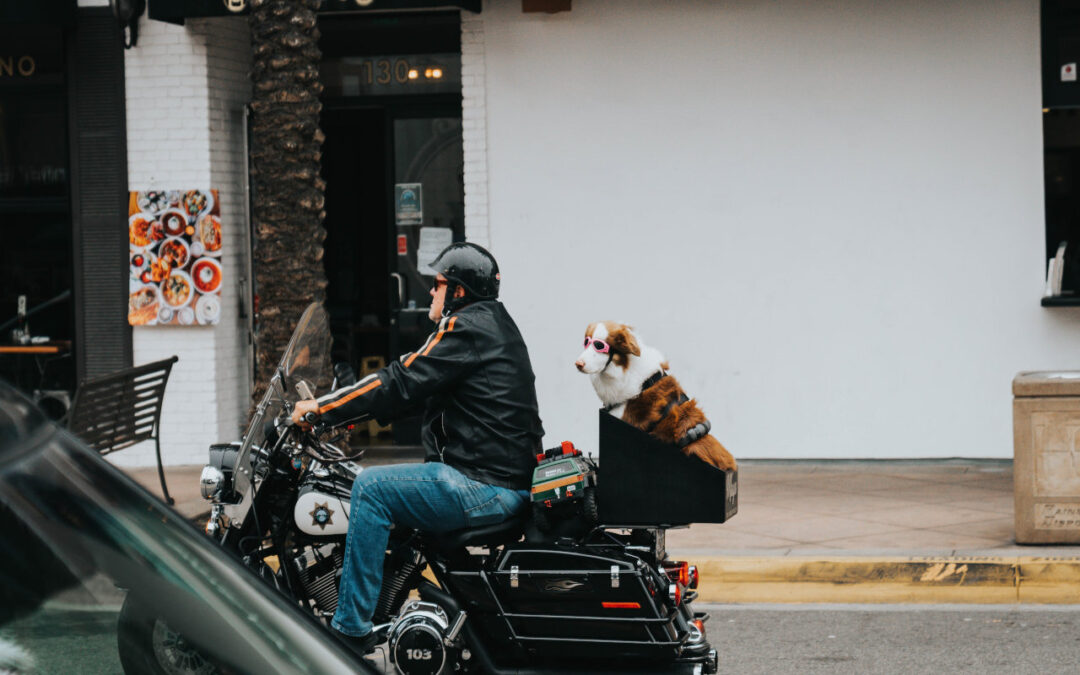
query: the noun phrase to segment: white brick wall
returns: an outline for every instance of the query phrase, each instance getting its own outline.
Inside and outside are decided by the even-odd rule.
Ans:
[[[486,70],[484,48],[484,30],[483,15],[462,11],[461,19],[464,179],[465,201],[465,232],[467,240],[488,248],[492,247],[492,241],[488,218],[487,128],[486,119]]]
[[[223,324],[217,325],[216,380],[220,401],[217,440],[231,440],[237,437],[246,418],[250,393],[251,373],[249,362],[247,319],[240,319],[242,302],[245,315],[250,312],[247,275],[250,240],[246,209],[247,158],[245,152],[243,111],[251,96],[249,77],[252,58],[247,20],[242,17],[202,22],[208,43],[208,62],[211,184],[220,190],[223,221],[234,225],[228,230],[224,253],[226,269],[232,270],[229,287],[223,292]],[[200,450],[205,456],[205,446]]]
[[[236,439],[248,406],[249,386],[246,321],[240,318],[240,281],[246,274],[249,247],[245,203],[246,160],[243,151],[243,107],[250,98],[250,41],[245,18],[189,20],[184,27],[151,20],[141,18],[138,46],[125,52],[127,111],[129,190],[211,188],[219,190],[224,237],[222,311],[221,323],[213,327],[147,327],[134,329],[134,364],[140,364],[176,354],[179,358],[167,388],[161,423],[162,452],[165,465],[204,464],[209,443]],[[147,444],[109,456],[118,464],[128,466],[151,465],[154,461],[152,445]]]

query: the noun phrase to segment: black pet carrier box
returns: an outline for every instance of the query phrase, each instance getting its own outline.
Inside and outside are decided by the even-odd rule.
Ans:
[[[668,526],[696,523],[723,523],[737,513],[737,471],[723,471],[695,457],[687,457],[676,446],[666,443],[601,410],[599,416],[598,508],[601,523],[609,525]]]

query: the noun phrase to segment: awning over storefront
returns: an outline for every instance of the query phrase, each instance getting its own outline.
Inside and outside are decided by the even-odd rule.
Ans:
[[[225,16],[244,15],[249,12],[249,0],[148,0],[149,8],[149,18],[181,25],[188,18],[220,17]],[[360,0],[324,0],[319,10],[319,14],[330,14],[409,10],[425,10],[449,8],[457,8],[477,13],[481,12],[481,0]],[[0,0],[0,3],[15,4],[15,0]]]
[[[77,0],[34,0],[29,2],[25,0],[0,0],[0,24],[19,23],[36,23],[43,24],[74,23],[77,11]]]

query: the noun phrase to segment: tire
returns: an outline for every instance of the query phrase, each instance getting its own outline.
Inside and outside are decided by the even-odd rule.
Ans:
[[[596,487],[588,487],[585,491],[583,506],[583,514],[587,522],[591,525],[596,525],[600,521],[599,517],[597,495]]]
[[[214,663],[185,641],[182,636],[173,631],[163,619],[150,609],[150,605],[130,595],[126,598],[119,616],[117,634],[119,657],[125,675],[209,675],[220,672]]]

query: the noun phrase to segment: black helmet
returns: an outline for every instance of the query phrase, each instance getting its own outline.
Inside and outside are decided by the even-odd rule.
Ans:
[[[494,257],[485,249],[473,243],[460,242],[452,244],[442,251],[430,266],[444,276],[453,284],[461,285],[465,291],[465,296],[452,303],[448,300],[449,309],[478,300],[488,300],[498,298],[500,277],[498,265]]]

